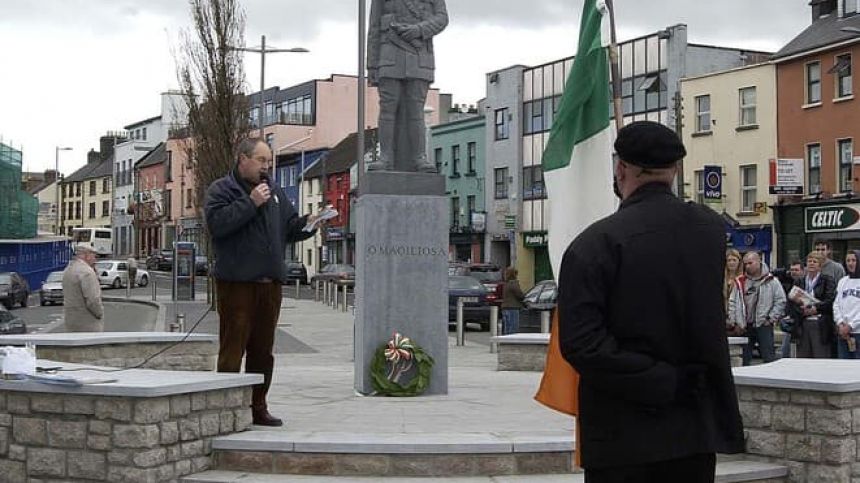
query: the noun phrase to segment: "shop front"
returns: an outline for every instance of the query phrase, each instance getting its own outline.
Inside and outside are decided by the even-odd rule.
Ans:
[[[553,276],[548,249],[548,234],[545,230],[540,232],[527,232],[523,233],[523,244],[526,250],[531,252],[533,260],[533,283],[554,278]]]
[[[724,214],[723,216],[725,224],[726,240],[727,248],[733,248],[737,250],[742,254],[751,251],[755,251],[760,253],[764,262],[772,267],[773,255],[773,234],[772,226],[768,224],[756,225],[742,225],[728,215]]]
[[[855,200],[846,199],[838,201],[800,203],[788,205],[774,206],[778,248],[778,261],[782,267],[794,261],[803,261],[806,254],[813,250],[815,240],[829,240],[833,247],[832,259],[842,263],[848,250],[860,250],[860,204]]]
[[[483,250],[483,234],[473,233],[461,233],[451,232],[449,235],[449,254],[452,261],[467,263],[484,263]]]

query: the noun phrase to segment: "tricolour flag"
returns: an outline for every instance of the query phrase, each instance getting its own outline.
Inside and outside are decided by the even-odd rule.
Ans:
[[[582,14],[578,49],[571,72],[567,80],[559,108],[542,161],[549,202],[549,251],[554,277],[558,280],[563,254],[572,240],[592,223],[612,213],[616,208],[617,202],[612,190],[612,146],[614,131],[610,118],[610,72],[608,56],[610,41],[610,20],[608,10],[604,0],[585,0]],[[578,390],[579,376],[561,355],[558,338],[558,311],[554,315],[544,374],[535,399],[551,408],[574,416],[578,414]],[[578,464],[580,439],[577,433],[576,442]]]

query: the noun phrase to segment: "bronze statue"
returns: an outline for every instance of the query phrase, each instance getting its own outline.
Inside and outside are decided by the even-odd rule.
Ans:
[[[380,159],[367,163],[367,170],[436,172],[435,162],[427,159],[424,114],[424,108],[429,87],[434,80],[435,63],[433,49],[433,37],[445,29],[448,23],[448,16],[444,0],[372,0],[368,36],[368,78],[370,86],[377,86],[380,99],[378,129],[380,148]]]

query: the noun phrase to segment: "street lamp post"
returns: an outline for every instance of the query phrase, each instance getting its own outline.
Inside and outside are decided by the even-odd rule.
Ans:
[[[56,227],[56,234],[60,235],[60,197],[60,192],[59,161],[59,151],[71,151],[72,147],[63,147],[55,146],[55,175],[56,179],[55,184],[55,205]]]
[[[265,126],[265,104],[264,100],[265,82],[265,62],[266,54],[271,53],[309,53],[308,49],[300,47],[286,49],[266,48],[266,35],[261,35],[261,48],[235,47],[230,47],[231,49],[239,51],[257,53],[261,54],[260,92],[259,111],[258,119],[260,136],[259,137],[265,141],[265,136],[264,132]]]

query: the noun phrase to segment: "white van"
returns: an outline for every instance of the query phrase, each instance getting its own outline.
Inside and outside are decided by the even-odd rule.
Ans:
[[[112,234],[112,230],[108,228],[73,228],[72,233],[72,243],[74,247],[83,244],[95,250],[98,256],[103,257],[109,256],[113,253]]]

